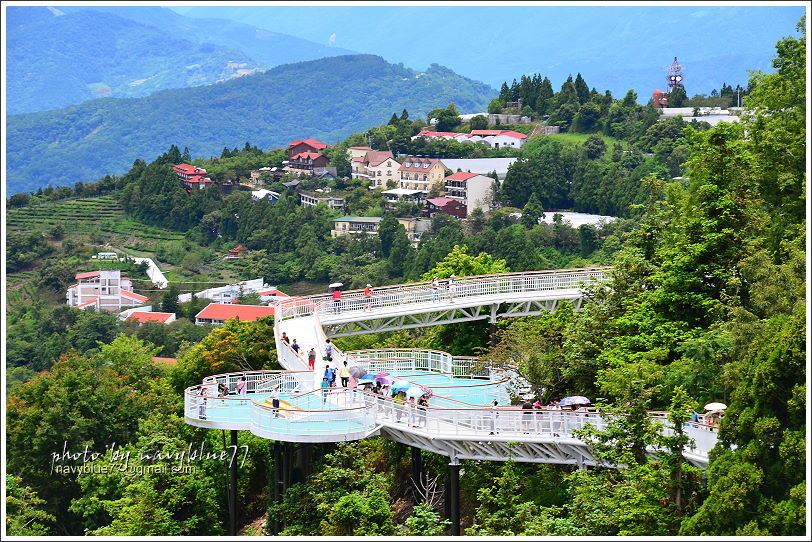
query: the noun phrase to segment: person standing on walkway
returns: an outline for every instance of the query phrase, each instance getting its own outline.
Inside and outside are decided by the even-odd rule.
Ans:
[[[438,302],[439,298],[439,289],[440,285],[439,282],[438,277],[435,276],[432,281],[431,285],[432,295],[432,302]]]
[[[333,312],[337,314],[340,312],[340,306],[341,290],[337,288],[332,292],[333,308]]]
[[[279,418],[280,396],[280,391],[278,386],[271,391],[269,396],[271,400],[273,408],[273,418]]]
[[[326,404],[327,392],[329,385],[329,383],[328,378],[324,377],[321,383],[322,403],[323,407]]]
[[[339,376],[341,380],[341,387],[348,387],[349,381],[350,373],[346,359],[339,371]]]
[[[325,354],[328,362],[331,362],[333,358],[332,354],[333,350],[333,343],[332,345],[330,338],[326,339]]]
[[[450,302],[453,303],[455,299],[457,290],[456,281],[456,277],[452,274],[449,279],[448,284],[448,293]]]
[[[532,405],[528,399],[524,399],[522,405],[522,420],[523,430],[525,434],[529,433],[530,428],[532,419]]]
[[[281,340],[287,344],[290,345],[290,340],[286,333],[283,330]]]
[[[315,370],[315,368],[316,352],[315,347],[312,347],[308,353],[308,363],[311,370]]]
[[[245,376],[246,375],[242,375],[239,380],[236,387],[238,394],[239,392],[240,397],[245,398],[247,395],[247,382]]]
[[[372,289],[371,284],[368,283],[365,288],[363,292],[364,298],[364,312],[371,312],[372,308]]]
[[[551,415],[551,426],[554,436],[559,436],[559,432],[561,429],[563,422],[563,416],[561,413],[561,407],[558,400],[553,400],[548,407],[549,410],[553,411]]]
[[[298,344],[296,339],[294,338],[292,341],[291,347],[297,354],[298,356],[300,349],[300,345]]]
[[[498,415],[498,400],[493,400],[491,408],[491,429],[490,434],[493,435],[498,432],[496,429],[496,423]]]

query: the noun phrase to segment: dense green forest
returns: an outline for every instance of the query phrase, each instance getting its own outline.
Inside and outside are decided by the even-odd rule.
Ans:
[[[619,141],[606,145],[605,123],[582,143],[572,145],[546,137],[532,138],[496,196],[504,207],[486,216],[476,212],[463,222],[439,215],[418,247],[412,247],[392,214],[384,213],[379,193],[343,180],[350,213],[384,216],[377,239],[328,238],[334,211],[299,206],[289,191],[276,202],[254,201],[243,191],[224,196],[215,188],[185,194],[170,168],[185,157],[175,145],[153,162],[137,161],[127,174],[67,190],[114,194],[129,217],[184,232],[188,243],[218,251],[240,241],[254,252],[239,264],[245,278],[264,277],[271,282],[298,280],[386,284],[430,276],[610,264],[616,266],[609,286],[595,289],[580,312],[565,306],[553,314],[502,321],[492,342],[487,325],[464,324],[341,339],[341,349],[410,345],[516,364],[542,399],[578,390],[609,411],[627,414],[619,425],[594,436],[597,453],[625,468],[577,470],[568,466],[464,461],[461,483],[463,527],[465,535],[600,536],[802,536],[806,526],[806,156],[806,39],[803,19],[796,35],[778,42],[773,74],[753,73],[745,103],[750,114],[740,123],[687,126],[651,118],[648,109],[625,99],[609,104],[610,132]],[[227,523],[225,467],[216,457],[195,462],[194,472],[138,471],[51,473],[53,454],[68,448],[102,451],[89,465],[109,464],[116,453],[131,452],[132,465],[171,465],[153,452],[173,453],[204,442],[213,451],[224,449],[224,435],[183,424],[182,390],[213,373],[277,367],[271,321],[237,322],[198,333],[188,320],[166,330],[126,328],[112,316],[55,306],[77,264],[40,234],[12,233],[9,245],[20,270],[45,257],[50,265],[35,268],[37,286],[29,302],[9,312],[7,330],[10,362],[19,368],[19,378],[7,395],[8,534],[97,535],[222,535]],[[409,448],[381,438],[313,447],[312,475],[292,485],[279,504],[271,500],[272,444],[243,430],[238,441],[251,451],[238,476],[241,526],[267,515],[266,533],[278,523],[282,535],[443,535],[443,492],[421,504],[409,484]],[[729,404],[707,472],[682,463],[679,438],[661,440],[651,428],[645,410],[671,410],[675,419],[713,399]],[[614,212],[624,218],[598,228],[538,223],[544,209],[568,207]],[[200,163],[234,171],[279,158],[247,144]],[[447,459],[423,451],[423,469],[442,489]],[[12,195],[7,206],[21,209],[60,197],[54,191]],[[369,131],[406,133],[415,126],[403,115]],[[174,365],[154,364],[149,358],[170,351],[178,358]],[[365,140],[369,133],[352,135],[334,151]],[[666,450],[656,458],[640,453],[649,444]]]
[[[452,101],[464,110],[483,110],[496,91],[486,85],[466,79],[441,66],[433,65],[425,72],[418,72],[371,55],[333,57],[285,65],[215,85],[161,91],[144,98],[102,98],[55,111],[8,116],[7,185],[10,193],[33,190],[51,184],[55,186],[94,181],[108,174],[123,174],[137,158],[156,155],[166,149],[166,142],[177,142],[188,147],[195,156],[218,156],[224,145],[230,148],[247,140],[265,149],[283,147],[294,139],[312,137],[331,143],[374,124],[392,112],[406,108],[422,114]]]

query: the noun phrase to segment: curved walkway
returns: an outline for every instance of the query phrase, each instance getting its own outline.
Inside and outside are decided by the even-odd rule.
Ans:
[[[452,463],[465,458],[583,465],[598,465],[589,445],[575,437],[573,432],[588,423],[600,429],[606,425],[607,416],[596,412],[565,412],[554,410],[523,411],[516,407],[490,408],[493,398],[506,405],[508,378],[504,373],[484,367],[474,358],[455,357],[443,352],[421,349],[390,349],[342,353],[333,347],[333,363],[364,367],[371,373],[383,371],[418,384],[428,382],[435,393],[426,409],[398,404],[387,398],[353,388],[333,388],[324,394],[320,388],[327,337],[321,324],[371,322],[418,314],[444,314],[457,308],[490,307],[490,313],[482,318],[531,314],[545,310],[544,302],[557,299],[582,299],[584,283],[606,280],[606,268],[467,277],[459,278],[456,291],[433,291],[426,282],[378,289],[375,300],[366,299],[360,291],[345,293],[338,307],[326,295],[297,298],[276,303],[275,329],[279,362],[287,371],[238,373],[208,377],[203,384],[185,390],[185,420],[192,425],[224,429],[245,429],[263,437],[280,441],[321,442],[355,440],[375,434],[450,457]],[[691,423],[684,428],[695,444],[684,455],[692,464],[707,467],[709,450],[716,444],[716,433],[704,423]],[[234,391],[240,375],[248,376],[248,396],[215,398],[217,382]],[[284,404],[277,412],[266,401],[272,389],[279,389]],[[283,331],[302,346],[299,355],[280,339]],[[307,351],[312,347],[317,350],[316,368],[312,372],[307,365]],[[449,323],[449,318],[439,317],[423,325]],[[672,432],[663,418],[661,431]],[[666,413],[654,413],[653,417],[664,418]],[[361,327],[357,333],[370,332]]]

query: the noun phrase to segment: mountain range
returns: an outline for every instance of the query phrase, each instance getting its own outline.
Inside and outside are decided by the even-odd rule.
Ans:
[[[360,52],[377,54],[392,62],[420,68],[432,62],[447,66],[462,75],[499,87],[503,81],[534,73],[549,77],[557,91],[570,74],[574,77],[580,72],[589,85],[601,92],[608,89],[617,97],[634,88],[641,103],[645,103],[653,90],[665,86],[666,67],[677,57],[685,69],[685,87],[688,95],[707,94],[725,84],[747,86],[748,70],[770,71],[777,41],[793,32],[805,9],[803,5],[670,5],[658,4],[553,6],[541,4],[513,5],[497,5],[337,6],[179,5],[171,8],[190,17],[216,17],[245,22],[274,31],[284,31],[325,45],[333,35],[333,44]]]
[[[312,137],[334,144],[352,133],[387,122],[392,114],[407,109],[412,117],[423,116],[432,109],[454,102],[461,111],[483,111],[498,92],[487,85],[460,76],[437,64],[422,72],[391,64],[374,55],[348,55],[284,65],[266,71],[211,85],[159,91],[143,98],[103,98],[88,101],[59,110],[7,116],[7,192],[11,194],[51,185],[57,186],[97,180],[107,174],[123,174],[139,158],[149,161],[175,144],[180,148],[188,147],[193,157],[219,156],[224,147],[242,147],[246,141],[264,149],[284,147],[290,140]]]
[[[209,84],[282,64],[348,54],[353,51],[320,45],[306,40],[228,20],[187,18],[165,8],[153,7],[91,5],[51,8],[32,6],[7,8],[7,111],[12,114],[55,109],[103,96],[124,97],[142,97],[159,90]]]

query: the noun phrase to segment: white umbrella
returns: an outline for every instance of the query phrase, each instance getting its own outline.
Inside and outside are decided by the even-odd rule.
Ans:
[[[724,410],[728,407],[724,403],[716,402],[711,402],[713,403],[706,404],[704,407],[706,411],[720,410]]]
[[[335,282],[337,283],[332,283],[328,285],[328,288],[338,288],[343,286],[343,283],[339,282]]]

